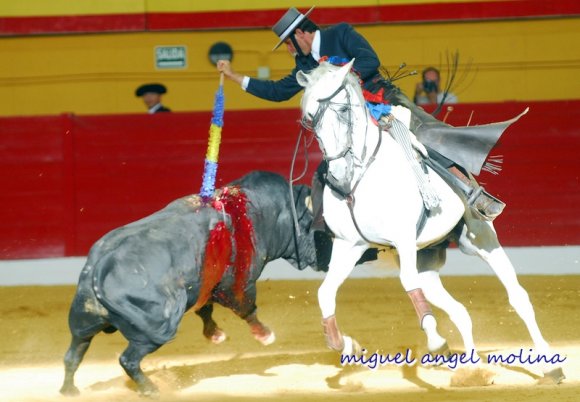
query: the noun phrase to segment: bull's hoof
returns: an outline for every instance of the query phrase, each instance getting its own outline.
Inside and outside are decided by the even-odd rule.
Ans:
[[[255,339],[262,344],[262,345],[267,346],[275,342],[276,338],[275,333],[272,331],[268,331],[268,333],[262,334],[254,334]]]
[[[155,399],[159,398],[159,392],[158,388],[151,382],[149,381],[139,386],[139,395],[146,398]]]
[[[544,377],[539,380],[537,384],[560,384],[566,377],[561,366],[550,371],[544,373]]]
[[[208,338],[213,344],[220,344],[224,342],[227,338],[227,336],[225,332],[218,328],[216,328],[216,329],[212,335]]]
[[[251,325],[251,332],[256,340],[262,344],[266,346],[274,343],[276,338],[274,332],[272,331],[266,326],[259,322]]]
[[[80,393],[79,389],[76,386],[72,385],[66,385],[66,384],[61,387],[60,392],[61,394],[65,396],[70,397],[78,396]]]

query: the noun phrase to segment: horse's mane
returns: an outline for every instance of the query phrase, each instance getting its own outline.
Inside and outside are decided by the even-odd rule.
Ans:
[[[305,88],[305,92],[301,102],[301,104],[303,107],[309,98],[313,84],[322,78],[325,74],[329,72],[333,72],[338,70],[342,67],[331,64],[327,62],[321,62],[318,67],[312,70],[306,74],[312,84]],[[359,77],[352,71],[347,75],[345,85],[351,87],[355,90],[354,91],[358,98],[359,104],[364,104],[365,102],[362,92],[361,86]]]

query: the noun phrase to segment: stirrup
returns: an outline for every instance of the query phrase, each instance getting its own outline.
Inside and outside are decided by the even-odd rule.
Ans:
[[[483,187],[478,187],[472,192],[466,204],[481,218],[488,221],[492,221],[501,214],[506,205],[502,201],[488,193]]]

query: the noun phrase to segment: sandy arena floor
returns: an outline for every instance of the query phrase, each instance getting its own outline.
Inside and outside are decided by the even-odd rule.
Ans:
[[[264,401],[268,400],[297,401],[329,400],[334,401],[499,401],[580,401],[580,276],[525,276],[520,279],[535,306],[539,325],[555,352],[566,358],[564,368],[567,379],[560,385],[538,384],[538,367],[486,366],[493,374],[493,384],[488,386],[452,387],[450,381],[455,372],[443,367],[387,365],[374,370],[363,367],[341,367],[338,355],[325,348],[316,297],[319,281],[265,281],[259,283],[258,304],[261,319],[276,332],[277,341],[266,348],[255,341],[242,321],[223,308],[216,308],[215,319],[228,334],[228,340],[220,345],[212,345],[201,335],[201,321],[192,313],[186,314],[176,339],[145,359],[142,367],[161,390],[160,401]],[[116,360],[127,344],[120,334],[99,334],[94,340],[76,376],[81,395],[76,398],[65,398],[58,393],[64,374],[62,359],[70,340],[67,322],[68,307],[75,290],[73,286],[51,286],[47,287],[0,287],[0,401],[142,401]],[[425,352],[424,334],[418,329],[414,311],[397,279],[351,279],[340,290],[338,304],[338,318],[343,332],[353,336],[369,351],[393,354],[411,348],[413,355],[420,358]],[[495,277],[445,277],[444,282],[452,294],[467,307],[472,316],[476,342],[482,353],[510,353],[523,348],[525,352],[532,346],[524,325],[510,307],[505,292]],[[456,329],[441,311],[436,310],[441,333],[447,337],[451,347],[460,350],[462,345]]]

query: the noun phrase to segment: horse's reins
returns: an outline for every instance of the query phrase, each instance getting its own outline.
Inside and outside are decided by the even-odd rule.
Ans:
[[[305,175],[308,168],[308,153],[306,141],[306,138],[304,138],[304,142],[305,166],[302,173],[298,178],[294,179],[294,168],[298,151],[303,134],[303,129],[301,129],[298,135],[297,143],[296,144],[291,163],[291,166],[289,176],[289,192],[291,203],[291,209],[293,217],[294,223],[294,240],[298,256],[297,238],[301,235],[300,230],[296,209],[293,191],[293,187],[294,183],[302,179]]]
[[[291,208],[294,221],[295,233],[295,242],[297,242],[298,237],[301,235],[300,228],[296,211],[295,202],[293,194],[293,184],[304,177],[308,168],[308,153],[306,139],[304,139],[305,162],[305,166],[302,173],[298,178],[294,179],[294,168],[298,151],[303,134],[303,129],[301,129],[298,135],[298,137],[294,151],[289,176],[289,188],[290,192]],[[328,97],[318,100],[322,102],[319,107],[316,114],[312,119],[312,121],[318,121],[321,116],[326,112],[332,98],[338,94],[341,90],[345,89],[344,82],[335,92]],[[325,156],[325,159],[330,160],[339,159],[340,157],[344,157],[350,148],[350,144],[342,153],[330,159]],[[314,131],[303,118],[300,124],[306,128]]]
[[[379,131],[378,139],[377,143],[373,152],[355,183],[350,193],[345,196],[346,203],[349,209],[352,221],[360,236],[368,243],[372,243],[362,232],[355,218],[354,213],[355,199],[354,194],[359,184],[367,170],[374,161],[377,154],[382,143],[381,127],[377,127]]]
[[[347,194],[333,187],[340,195],[344,197],[350,212],[351,218],[356,229],[360,236],[368,243],[374,243],[364,235],[357,222],[354,214],[355,198],[355,192],[364,175],[376,158],[382,142],[381,128],[377,126],[378,132],[378,140],[373,152],[367,161],[359,175],[350,192]],[[312,120],[314,121],[321,118],[328,108],[330,101],[344,89],[346,88],[344,80],[343,83],[329,96],[318,100],[320,106]],[[336,156],[329,157],[325,155],[325,160],[330,161],[335,160],[345,156],[351,149],[352,143],[352,134],[348,137],[349,139],[348,146]],[[366,147],[363,151],[363,159],[366,152]],[[330,184],[327,180],[327,184],[330,185]]]
[[[298,240],[301,235],[300,227],[297,215],[295,201],[293,191],[293,184],[304,177],[308,168],[308,145],[304,136],[304,142],[305,166],[302,173],[298,178],[294,178],[294,168],[298,151],[303,134],[303,129],[301,129],[299,133],[292,159],[289,177],[289,193],[291,204],[291,208],[294,224],[294,242],[299,265],[300,262]],[[333,94],[328,97],[319,100],[319,102],[323,102],[320,106],[312,120],[314,121],[318,120],[321,115],[323,115],[330,104],[330,100],[342,90],[346,88],[344,82]],[[345,150],[338,155],[330,159],[326,157],[327,160],[331,160],[338,159],[345,156],[353,142],[349,136],[349,146],[345,148]],[[308,127],[303,118],[302,122],[302,126],[308,128]]]

